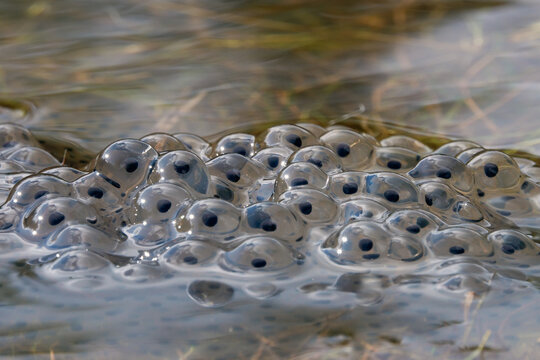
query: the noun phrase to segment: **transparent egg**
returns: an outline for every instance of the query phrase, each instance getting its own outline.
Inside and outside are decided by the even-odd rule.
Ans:
[[[107,260],[101,256],[93,252],[86,250],[73,250],[64,253],[53,262],[51,269],[53,272],[58,273],[94,272],[98,270],[106,268],[109,264]]]
[[[463,152],[475,148],[481,148],[481,146],[473,142],[460,140],[461,141],[454,141],[446,144],[438,148],[434,153],[454,157]]]
[[[226,154],[218,157],[208,162],[208,169],[210,174],[219,178],[236,188],[247,188],[251,187],[267,175],[267,170],[258,162],[254,161],[251,159],[235,153],[236,154]]]
[[[184,271],[192,270],[196,271],[200,271],[201,267],[211,265],[213,260],[221,253],[220,249],[208,243],[202,241],[186,240],[188,241],[183,241],[172,246],[163,254],[163,258],[167,264]]]
[[[195,195],[205,195],[209,193],[210,187],[210,178],[208,170],[204,162],[199,157],[192,153],[187,151],[173,151],[159,158],[153,172],[150,177],[151,182],[155,183],[160,182],[174,183],[192,190]]]
[[[81,202],[74,198],[58,197],[59,198],[48,199],[42,202],[34,209],[24,217],[23,222],[24,229],[30,239],[43,239],[47,237],[52,233],[72,224],[87,224],[99,226],[100,220],[94,208]]]
[[[48,169],[42,172],[42,174],[46,174],[54,176],[68,182],[73,182],[88,173],[69,167],[63,166],[59,166],[61,167],[56,167]]]
[[[484,191],[492,190],[495,191],[510,188],[517,185],[521,177],[521,172],[515,161],[509,156],[501,152],[495,151],[486,151],[475,156],[467,165],[467,166],[472,172],[478,188]]]
[[[375,149],[375,166],[369,169],[372,171],[375,170],[385,171],[406,172],[415,167],[420,159],[420,155],[418,153],[411,150],[393,147],[382,147]]]
[[[138,192],[134,203],[129,210],[129,219],[131,223],[156,222],[166,222],[176,218],[187,210],[192,200],[191,196],[185,189],[178,185],[170,183],[160,183],[149,185]]]
[[[59,161],[54,157],[50,154],[44,150],[36,147],[21,147],[11,153],[7,158],[14,161],[26,168],[34,171],[38,171],[45,168],[60,165]]]
[[[30,131],[22,126],[14,124],[0,124],[0,153],[8,153],[14,149],[24,146],[38,146],[37,142],[34,138]]]
[[[387,253],[390,240],[390,236],[379,224],[367,221],[359,221],[345,225],[342,229],[331,236],[323,243],[322,248],[323,252],[334,262],[341,265],[356,265],[368,261],[373,261],[378,259]]]
[[[196,135],[187,133],[178,133],[173,136],[178,139],[184,146],[187,150],[193,153],[203,160],[205,161],[208,160],[208,155],[211,151],[210,144],[206,141],[200,137]]]
[[[442,222],[435,218],[434,220],[433,215],[426,212],[415,210],[402,210],[393,213],[386,221],[390,230],[394,233],[418,239],[425,238],[430,233],[435,230],[437,230]]]
[[[324,193],[317,190],[309,189],[299,189],[295,190],[291,190],[284,193],[279,197],[279,202],[287,207],[295,214],[297,218],[301,219],[308,223],[330,223],[337,216],[338,212],[337,204],[329,197]]]
[[[150,134],[140,139],[154,148],[159,153],[172,151],[179,150],[186,150],[185,146],[179,140],[173,136],[165,133],[153,133],[155,134]]]
[[[129,194],[123,192],[101,176],[95,172],[90,173],[90,174],[83,176],[74,182],[73,183],[78,195],[79,199],[95,207],[99,212],[108,213],[113,213],[124,207]]]
[[[225,136],[219,140],[215,148],[215,156],[218,156],[231,153],[235,153],[240,155],[249,157],[253,156],[258,149],[258,145],[255,141],[255,137],[253,135],[238,133]]]
[[[9,204],[17,208],[23,208],[43,199],[47,198],[65,196],[71,196],[73,191],[72,185],[54,176],[42,175],[40,176],[36,176],[28,177],[19,182],[13,189],[8,204]]]
[[[292,125],[280,125],[269,129],[266,133],[264,140],[264,142],[267,147],[278,146],[284,146],[294,150],[304,147],[318,144],[318,140],[312,133],[298,126]]]
[[[278,173],[287,166],[287,160],[294,151],[290,149],[285,147],[273,147],[264,149],[256,153],[253,157],[253,159],[258,161],[264,165],[270,171],[274,174]]]
[[[409,180],[403,176],[397,174],[380,172],[382,173],[371,174],[365,177],[365,192],[369,194],[385,200],[388,204],[397,205],[404,205],[418,202],[418,194],[416,186]]]
[[[424,249],[420,241],[412,236],[397,236],[391,238],[390,243],[388,249],[387,257],[391,259],[406,262],[411,262],[416,261],[420,259],[424,256]]]
[[[446,257],[464,255],[462,256],[482,257],[493,256],[493,245],[485,237],[474,230],[462,227],[453,227],[431,233],[426,240],[426,244],[433,254],[439,257]]]
[[[316,166],[328,174],[332,174],[338,172],[341,167],[341,163],[336,154],[332,152],[332,150],[322,146],[309,146],[299,150],[290,157],[290,163],[304,162],[308,162]]]
[[[495,249],[498,254],[508,258],[518,258],[521,256],[534,256],[538,257],[540,254],[540,246],[527,236],[515,230],[506,230],[501,230],[493,232],[487,237],[492,243]]]
[[[109,252],[113,251],[118,246],[119,240],[112,238],[106,233],[100,230],[85,224],[81,225],[72,225],[65,228],[46,241],[45,245],[48,249],[55,250],[67,249],[72,247],[87,248]]]
[[[415,181],[436,180],[445,183],[463,192],[468,192],[472,190],[474,184],[474,180],[470,171],[462,162],[452,157],[445,155],[432,155],[426,157],[420,161],[414,169],[409,172],[409,174]]]
[[[99,154],[96,162],[95,171],[113,186],[125,192],[130,192],[135,188],[145,183],[149,174],[157,159],[157,153],[150,145],[138,140],[128,139],[118,141],[110,145]]]
[[[260,272],[279,271],[296,264],[296,259],[293,252],[279,241],[273,238],[267,237],[255,237],[246,240],[233,250],[229,251],[224,254],[224,261],[223,265],[226,270],[237,272]]]
[[[189,210],[185,216],[184,221],[178,221],[178,231],[185,232],[195,235],[201,235],[207,237],[216,237],[220,240],[234,237],[240,226],[241,218],[241,211],[231,204],[223,200],[217,199],[206,199],[197,201]]]
[[[354,198],[360,197],[365,185],[365,181],[366,173],[360,172],[345,172],[339,174],[333,175],[330,179],[329,191],[330,195],[334,199],[339,202]]]
[[[244,211],[244,218],[249,232],[259,232],[279,239],[293,242],[301,240],[303,231],[303,224],[298,221],[296,217],[287,207],[271,202],[264,202],[249,206]]]
[[[387,218],[391,211],[386,207],[378,202],[370,199],[356,199],[354,200],[347,201],[341,204],[341,210],[344,224],[351,222],[364,219],[379,222]]]
[[[0,159],[0,174],[10,174],[22,172],[26,170],[24,166],[13,160],[6,160]]]
[[[296,188],[312,188],[320,190],[326,187],[328,179],[327,175],[320,169],[316,166],[310,163],[294,163],[285,168],[278,176],[276,183],[276,189],[275,194],[278,196],[284,192]]]
[[[321,142],[334,151],[340,159],[344,170],[347,171],[361,170],[370,167],[373,160],[374,150],[374,146],[370,138],[350,130],[342,129],[336,129],[328,132],[321,137]]]
[[[414,152],[418,153],[422,155],[430,153],[432,150],[431,148],[419,141],[413,138],[407,136],[401,135],[395,135],[381,140],[381,145],[385,147],[396,147],[404,149],[408,149]]]

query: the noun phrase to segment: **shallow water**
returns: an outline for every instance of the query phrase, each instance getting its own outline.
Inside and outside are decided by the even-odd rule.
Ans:
[[[61,162],[87,172],[97,167],[102,176],[55,169],[52,173],[67,180],[41,176],[22,181],[1,210],[0,356],[19,358],[188,358],[310,359],[315,358],[534,358],[540,343],[538,276],[538,208],[539,148],[537,85],[539,3],[535,1],[215,1],[42,1],[0,2],[0,121],[21,124],[32,131],[21,143],[42,148],[54,156],[27,149],[13,156],[17,141],[2,149],[12,159],[2,165],[0,192],[5,200],[23,170],[28,174]],[[172,134],[188,131],[208,138],[146,138],[147,143],[184,150],[189,139],[201,161],[160,157],[165,176],[136,174],[153,161],[151,150],[138,142],[130,155],[120,154],[111,167],[94,156],[111,142],[128,137],[139,138],[156,130]],[[263,136],[270,126],[300,121],[326,126],[340,121],[363,134],[350,156],[340,144],[348,142],[342,133],[335,144],[315,126],[301,138],[303,146],[318,144],[328,147],[299,150],[284,135]],[[450,137],[461,137],[481,144],[462,143],[454,149],[438,150],[452,156],[428,155],[448,142]],[[279,163],[294,162],[279,178],[272,196],[275,155]],[[216,145],[229,131],[258,135],[255,143],[248,135]],[[175,182],[175,176],[188,174],[186,161],[200,171],[190,180]],[[255,162],[228,155],[210,159],[229,151],[253,156]],[[482,148],[506,148],[512,159]],[[117,171],[134,168],[136,159],[135,181]],[[421,141],[414,144],[392,136],[405,134]],[[260,152],[255,144],[279,146]],[[354,166],[344,160],[355,154]]]
[[[232,133],[210,142],[191,134],[152,134],[139,139],[120,140],[108,146],[82,171],[64,165],[39,147],[39,142],[24,127],[8,124],[0,128],[4,204],[0,210],[0,221],[5,297],[4,355],[47,354],[84,357],[173,357],[187,350],[189,358],[296,357],[354,358],[371,353],[401,357],[413,345],[412,358],[438,354],[451,358],[481,352],[507,357],[508,353],[526,355],[537,345],[537,338],[527,338],[539,328],[536,316],[514,322],[523,312],[533,314],[538,310],[540,187],[535,161],[512,157],[467,141],[448,142],[435,150],[411,136],[393,135],[380,140],[342,125],[324,128],[314,124],[282,125],[251,133]]]

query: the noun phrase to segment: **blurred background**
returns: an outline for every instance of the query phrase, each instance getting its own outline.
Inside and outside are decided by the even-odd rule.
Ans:
[[[324,122],[359,115],[373,119],[423,128],[428,131],[475,140],[489,146],[520,149],[540,154],[540,46],[540,1],[536,0],[275,0],[183,0],[85,0],[0,1],[0,121],[15,121],[55,137],[74,141],[91,150],[97,150],[119,137],[136,137],[156,131],[175,132],[185,131],[206,135],[250,123],[316,120]]]

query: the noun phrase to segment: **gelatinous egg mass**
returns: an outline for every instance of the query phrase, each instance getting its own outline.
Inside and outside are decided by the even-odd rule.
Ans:
[[[244,296],[265,300],[288,290],[317,302],[351,296],[364,306],[382,301],[386,289],[407,278],[422,277],[434,290],[449,293],[489,290],[494,275],[519,279],[523,271],[540,261],[540,248],[534,235],[540,231],[540,183],[528,162],[466,141],[450,142],[436,149],[403,134],[381,139],[341,126],[326,129],[313,124],[276,126],[257,134],[228,134],[211,142],[190,134],[152,134],[139,139],[118,140],[99,153],[88,169],[74,169],[63,165],[39,145],[31,133],[20,125],[4,124],[0,126],[0,196],[3,202],[0,212],[1,256],[15,263],[21,259],[48,283],[75,289],[113,287],[120,283],[132,286],[171,282],[195,303],[206,308],[229,307]]]

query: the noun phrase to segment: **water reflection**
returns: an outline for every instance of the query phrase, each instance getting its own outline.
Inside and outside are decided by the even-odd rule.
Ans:
[[[154,131],[190,131],[206,135],[237,124],[265,121],[289,122],[304,119],[329,120],[364,109],[367,116],[472,138],[488,145],[515,147],[532,151],[539,151],[536,91],[539,35],[537,16],[540,6],[536,1],[382,1],[182,1],[160,0],[145,2],[125,0],[112,3],[105,1],[54,1],[40,0],[0,3],[1,30],[0,49],[0,97],[31,99],[41,108],[30,124],[97,149],[122,136],[137,136]]]

